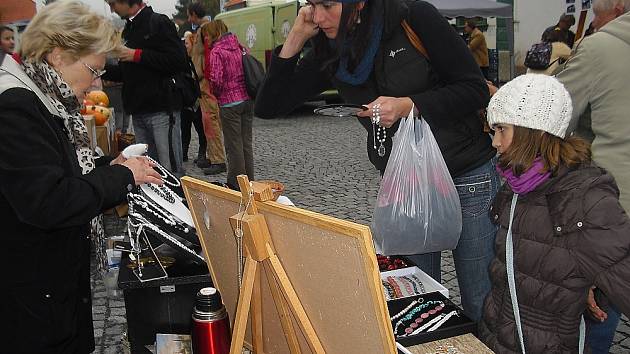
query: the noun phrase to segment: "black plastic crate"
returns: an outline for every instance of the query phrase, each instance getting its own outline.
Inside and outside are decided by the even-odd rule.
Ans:
[[[206,265],[177,263],[166,269],[169,277],[142,283],[137,278],[127,266],[130,262],[127,254],[123,254],[121,267],[119,272],[118,285],[123,292],[125,304],[128,329],[127,334],[132,353],[150,353],[144,346],[154,344],[156,333],[190,334],[191,326],[191,316],[196,294],[201,288],[213,285]]]

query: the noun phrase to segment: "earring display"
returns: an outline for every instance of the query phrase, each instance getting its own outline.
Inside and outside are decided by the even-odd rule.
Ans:
[[[475,323],[463,314],[463,311],[456,306],[439,292],[432,292],[427,294],[388,301],[388,307],[391,315],[390,319],[396,340],[405,346],[409,346],[468,333],[473,333],[476,328]]]

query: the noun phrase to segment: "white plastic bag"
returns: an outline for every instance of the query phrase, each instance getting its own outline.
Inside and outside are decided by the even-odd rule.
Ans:
[[[459,197],[440,150],[428,124],[422,119],[413,119],[413,108],[408,118],[402,118],[397,132],[394,138],[392,151],[380,187],[372,222],[373,236],[377,252],[386,255],[403,255],[418,254],[453,249],[457,246],[462,226],[462,217]]]

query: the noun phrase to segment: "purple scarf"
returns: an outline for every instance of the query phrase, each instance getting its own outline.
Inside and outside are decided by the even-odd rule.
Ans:
[[[515,176],[511,168],[503,169],[498,165],[496,167],[497,171],[505,178],[508,184],[515,193],[520,194],[525,194],[532,191],[550,178],[552,172],[540,173],[544,166],[541,158],[539,156],[533,163],[531,167],[519,176]]]

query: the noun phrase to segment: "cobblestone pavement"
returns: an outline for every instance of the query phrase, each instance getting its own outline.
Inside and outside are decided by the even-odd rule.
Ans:
[[[332,216],[365,224],[369,224],[378,189],[379,176],[367,159],[365,149],[365,134],[360,125],[351,118],[318,117],[311,114],[313,106],[306,106],[288,117],[269,121],[258,119],[254,120],[254,136],[256,179],[276,179],[284,183],[287,196],[298,206]],[[95,334],[97,345],[96,353],[120,353],[124,350],[121,342],[126,326],[124,303],[121,296],[108,297],[100,277],[93,271],[93,282],[94,302],[93,307]],[[459,305],[460,297],[451,252],[443,252],[442,278],[444,285],[449,288],[452,300]],[[624,316],[616,333],[611,353],[630,353],[630,325],[628,319]],[[185,163],[188,175],[210,181],[225,181],[226,175],[206,176],[191,162],[197,148],[197,142],[193,131],[193,141],[190,148],[190,162]],[[121,234],[125,222],[109,217],[106,227],[109,234]]]

